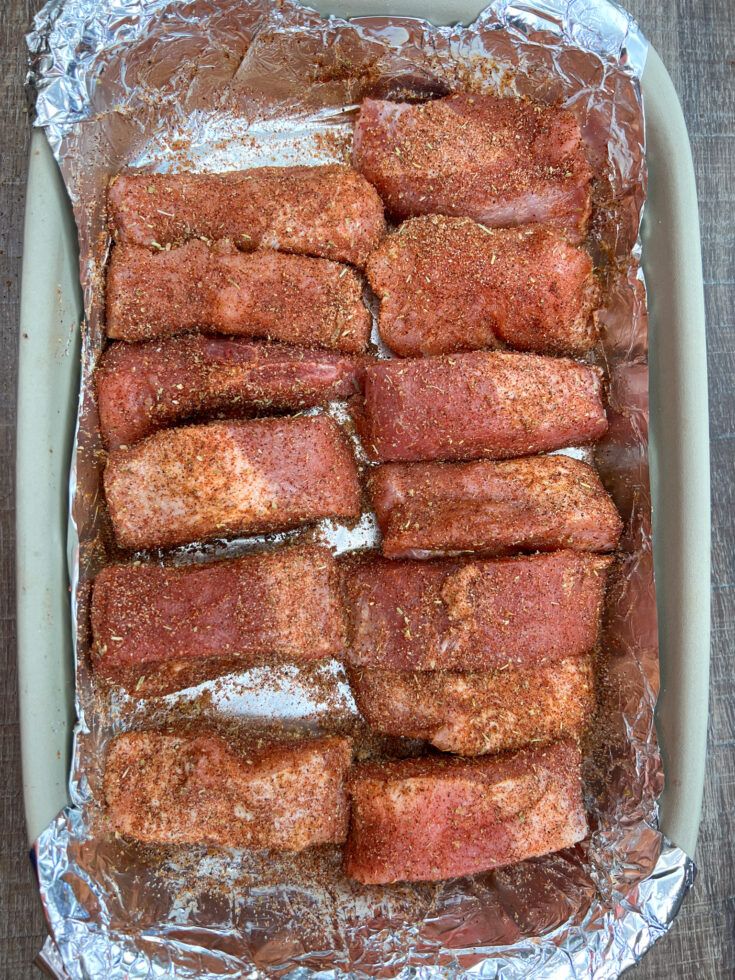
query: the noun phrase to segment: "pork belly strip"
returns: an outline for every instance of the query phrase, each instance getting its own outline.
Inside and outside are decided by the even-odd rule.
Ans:
[[[347,784],[351,803],[351,821],[345,856],[345,873],[365,884],[387,884],[400,881],[438,880],[471,874],[533,858],[571,846],[587,836],[587,824],[582,795],[580,751],[574,742],[563,740],[542,748],[524,749],[515,755],[471,760],[432,758],[354,765]]]
[[[192,174],[188,173],[161,174],[123,173],[113,178],[109,185],[108,204],[111,228],[118,241],[152,248],[179,244],[192,238],[232,239],[239,248],[247,251],[261,247],[343,261],[362,266],[385,232],[383,205],[375,189],[362,176],[347,166],[260,167],[237,172]]]
[[[129,549],[165,547],[197,540],[288,529],[324,518],[357,519],[361,510],[359,477],[350,445],[337,423],[328,416],[259,419],[245,422],[218,422],[159,431],[131,448],[111,451],[104,474],[105,493],[118,546]]]
[[[550,551],[565,548],[582,551],[614,551],[622,530],[622,520],[593,467],[560,454],[495,462],[386,464],[375,469],[370,477],[370,493],[382,535],[382,554],[392,558],[422,558],[462,552],[505,555],[520,551]]]
[[[141,246],[114,246],[107,274],[106,293],[106,332],[110,338],[136,342],[193,330],[275,340],[308,347],[318,347],[353,353],[365,350],[371,331],[371,316],[362,302],[362,284],[354,269],[329,260],[267,251],[242,254],[228,240],[210,246],[201,241],[190,241],[175,249],[152,252]]]
[[[578,122],[570,111],[513,98],[461,93],[418,105],[370,99],[363,101],[355,129],[352,163],[376,187],[391,214],[399,218],[432,213],[469,217],[489,226],[511,226],[543,221],[563,229],[573,238],[584,238],[590,210],[591,169],[585,154]]]
[[[361,391],[364,361],[360,358],[324,351],[311,351],[279,345],[193,335],[138,344],[113,343],[104,352],[95,373],[95,380],[102,436],[109,449],[130,445],[160,429],[191,418],[221,413],[229,415],[302,409],[349,397]]]
[[[349,669],[349,679],[357,705],[363,717],[372,728],[387,735],[426,740],[440,750],[466,756],[472,756],[518,749],[530,743],[544,743],[565,736],[579,737],[590,720],[594,706],[593,674],[590,656],[564,658],[556,663],[521,669],[513,668],[477,673],[447,671],[425,672],[402,672],[366,667]]]
[[[555,553],[504,559],[463,561],[446,559],[432,562],[369,558],[346,567],[344,578],[351,632],[347,656],[350,665],[398,671],[482,671],[531,666],[589,652],[597,642],[610,557],[560,551]]]
[[[368,451],[380,462],[403,462],[524,456],[594,441],[606,432],[607,421],[602,401],[602,374],[599,368],[565,359],[493,351],[465,353],[428,358],[380,361],[366,368],[364,412],[357,411],[357,420]]]
[[[598,298],[591,257],[585,250],[570,243],[562,233],[539,224],[515,229],[488,229],[468,219],[435,215],[408,220],[379,246],[368,261],[367,274],[371,286],[380,299],[379,333],[387,346],[401,356],[432,355],[506,345],[519,350],[553,354],[583,354],[593,347],[597,336],[592,317]]]
[[[147,565],[109,565],[97,575],[92,593],[91,620],[94,641],[92,661],[96,673],[143,696],[167,693],[218,675],[270,661],[308,662],[341,655],[345,642],[343,614],[335,561],[328,548],[301,546],[214,563],[174,567]]]
[[[142,842],[169,844],[209,844],[240,848],[298,851],[318,844],[341,843],[347,834],[348,810],[344,782],[351,759],[351,742],[348,738],[335,737],[278,743],[248,750],[235,747],[216,733],[186,734],[141,731],[119,734],[110,745],[105,764],[104,791],[109,821],[115,832]]]

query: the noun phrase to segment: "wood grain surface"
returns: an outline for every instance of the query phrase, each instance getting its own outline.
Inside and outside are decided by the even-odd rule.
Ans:
[[[672,931],[627,975],[640,980],[735,978],[735,620],[735,223],[735,0],[628,0],[628,5],[667,65],[681,98],[690,133],[699,193],[707,319],[710,399],[713,521],[713,632],[708,762],[703,815],[697,857],[700,874]],[[24,90],[25,48],[23,37],[40,0],[0,0],[1,97],[0,102],[0,443],[0,679],[4,695],[0,711],[0,977],[15,980],[39,975],[32,962],[44,939],[44,924],[26,847],[22,801],[15,659],[13,466],[15,430],[15,389],[24,196],[30,122]]]

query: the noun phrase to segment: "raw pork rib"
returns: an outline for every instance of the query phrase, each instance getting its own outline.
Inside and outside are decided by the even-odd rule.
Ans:
[[[278,661],[307,662],[341,655],[345,642],[343,614],[335,561],[327,548],[300,546],[225,561],[176,567],[149,565],[109,565],[100,572],[94,582],[91,615],[94,643],[92,661],[96,673],[135,692],[139,696],[157,695],[188,686],[229,671],[242,670],[257,663]]]
[[[348,811],[344,782],[351,760],[351,740],[339,737],[277,743],[250,750],[236,748],[215,733],[190,734],[143,731],[120,734],[112,741],[105,764],[104,789],[109,821],[116,832],[139,841],[167,844],[211,844],[241,848],[299,851],[314,845],[343,842],[347,833]]]
[[[121,548],[134,549],[165,547],[199,540],[288,529],[324,518],[358,519],[361,507],[359,478],[352,451],[339,425],[328,416],[314,416],[234,422],[215,422],[158,432],[129,449],[111,451],[104,474],[105,493],[116,538]]]
[[[323,351],[312,351],[273,344],[258,344],[244,340],[188,335],[140,344],[112,343],[103,354],[95,375],[101,431],[107,447],[113,449],[132,444],[159,429],[195,417],[222,413],[241,416],[260,411],[298,410],[352,396],[361,390],[364,359]]]
[[[482,671],[531,666],[589,652],[597,642],[610,557],[562,551],[544,555],[492,560],[395,561],[381,558],[367,558],[344,570],[348,612],[351,622],[351,640],[347,655],[350,664],[399,671]]]
[[[247,251],[261,247],[343,261],[362,266],[385,233],[383,205],[375,189],[359,174],[345,166],[259,167],[239,172],[190,174],[186,173],[167,174],[123,173],[111,180],[108,201],[112,231],[120,242],[158,248],[201,237],[211,240],[229,238],[240,248]]]
[[[363,102],[355,129],[352,164],[377,188],[389,211],[397,218],[433,213],[467,216],[489,226],[510,226],[544,221],[566,230],[575,240],[584,237],[590,210],[591,169],[586,158],[578,122],[570,111],[513,98],[461,93],[419,105],[367,99]]]
[[[347,266],[324,259],[264,251],[247,254],[239,252],[230,242],[222,241],[211,247],[201,241],[192,241],[169,251],[152,252],[142,246],[115,246],[107,273],[106,310],[106,332],[109,337],[133,342],[192,330],[275,340],[308,347],[319,347],[352,353],[365,350],[371,331],[371,317],[361,298],[362,286],[356,271]]]
[[[456,355],[376,362],[366,368],[364,413],[358,410],[355,415],[368,452],[379,462],[402,462],[523,456],[598,440],[607,429],[607,421],[602,401],[602,370],[567,359],[500,352],[473,352]]]
[[[449,671],[423,672],[399,672],[369,667],[352,668],[348,674],[358,709],[371,728],[389,735],[429,741],[440,750],[466,756],[515,750],[528,744],[551,741],[563,736],[580,736],[589,721],[594,707],[593,673],[590,656],[566,658],[556,663],[522,669],[512,668],[481,673],[464,673]]]
[[[363,883],[372,884],[442,879],[471,874],[553,852],[581,841],[588,832],[582,795],[580,754],[575,742],[561,741],[546,747],[524,750],[512,756],[471,760],[449,759],[412,759],[395,762],[357,764],[351,772],[347,788],[353,805],[345,859],[345,873]]]
[[[592,316],[598,297],[589,253],[569,243],[561,233],[542,224],[515,229],[488,229],[468,219],[435,215],[408,220],[378,247],[368,261],[367,274],[371,286],[381,300],[379,326],[381,338],[390,349],[402,356],[432,355],[503,345],[525,351],[554,354],[582,354],[590,350],[597,339]]]
[[[501,556],[519,551],[548,551],[565,548],[583,551],[611,551],[616,547],[622,528],[621,518],[593,468],[561,454],[497,462],[386,464],[373,471],[370,482],[372,502],[382,534],[382,554],[392,558],[421,558],[469,551]]]

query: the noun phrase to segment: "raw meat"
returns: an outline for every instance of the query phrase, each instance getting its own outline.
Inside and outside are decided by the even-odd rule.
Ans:
[[[345,569],[344,577],[351,634],[347,656],[350,664],[398,671],[433,670],[478,671],[504,669],[510,666],[531,667],[591,651],[597,643],[610,557],[561,551],[548,554],[491,560],[396,561],[369,557]]]
[[[160,548],[199,540],[288,529],[324,518],[358,519],[361,509],[361,491],[355,461],[349,444],[338,424],[328,416],[265,419],[243,422],[213,422],[157,432],[131,448],[111,451],[103,477],[107,504],[118,544],[125,549]]]
[[[349,673],[350,683],[360,712],[372,728],[387,735],[426,740],[442,751],[471,756],[518,749],[530,743],[543,743],[565,736],[580,736],[591,718],[594,705],[593,675],[591,657],[568,657],[555,663],[520,669],[514,667],[481,673],[463,673],[451,671],[419,672],[399,672],[370,667],[352,668]]]
[[[367,274],[371,287],[381,300],[379,322],[380,337],[391,350],[402,356],[431,355],[500,346],[541,353],[580,355],[590,350],[597,339],[593,315],[599,297],[592,271],[592,260],[586,251],[572,244],[558,231],[540,224],[511,229],[488,229],[468,219],[434,215],[409,220],[379,246],[368,261]]]
[[[412,759],[394,762],[357,764],[350,774],[348,789],[352,804],[350,828],[345,857],[345,873],[363,883],[372,884],[442,879],[472,874],[552,852],[574,845],[588,834],[582,797],[580,755],[576,743],[561,740],[547,747],[523,750],[514,755],[472,760],[450,759]]]
[[[175,249],[152,252],[141,246],[114,246],[107,274],[106,307],[106,332],[110,338],[136,342],[192,330],[281,341],[307,347],[318,347],[352,353],[364,351],[370,338],[371,316],[362,301],[362,284],[356,272],[347,266],[324,259],[264,251],[247,254],[238,252],[231,242],[221,241],[212,247],[201,241],[191,241]]]
[[[165,694],[226,672],[242,670],[255,664],[282,660],[302,663],[341,655],[345,642],[343,611],[334,558],[326,547],[299,546],[225,561],[176,567],[153,565],[108,565],[95,577],[90,618],[94,641],[92,661],[96,673],[143,696]]]
[[[565,359],[499,352],[475,352],[435,357],[374,362],[366,368],[364,406],[357,405],[356,420],[368,452],[379,462],[402,462],[524,456],[594,441],[606,432],[607,421],[602,400],[602,373],[599,368]]]
[[[578,122],[570,111],[517,98],[461,93],[421,104],[402,103],[369,99],[363,101],[355,130],[352,163],[377,189],[391,214],[398,218],[431,213],[466,216],[491,226],[511,226],[544,221],[564,230],[575,240],[585,237],[590,210],[591,169],[585,154]]]
[[[565,548],[583,551],[611,551],[616,547],[622,528],[622,520],[592,466],[560,454],[496,462],[388,464],[376,468],[370,479],[370,493],[381,531],[383,555],[393,558],[420,558],[467,552],[503,555],[521,551],[548,551]]]
[[[111,228],[119,241],[156,248],[201,237],[211,240],[228,238],[245,251],[261,247],[349,262],[361,267],[385,233],[384,207],[376,191],[363,177],[347,166],[259,167],[238,172],[193,174],[187,173],[162,174],[122,173],[111,180],[108,198]]]
[[[104,791],[110,824],[117,833],[144,842],[168,844],[212,844],[230,847],[299,851],[314,845],[343,842],[347,832],[348,810],[344,782],[351,759],[351,740],[339,737],[277,743],[251,749],[235,747],[213,732],[191,734],[171,732],[143,731],[120,734],[113,740],[107,754],[104,777]]]
[[[159,429],[194,418],[217,414],[246,416],[253,413],[303,409],[338,399],[346,399],[361,391],[365,359],[324,351],[311,351],[274,344],[259,344],[244,340],[189,335],[139,344],[112,343],[104,352],[94,375],[102,434],[108,449],[129,446]]]

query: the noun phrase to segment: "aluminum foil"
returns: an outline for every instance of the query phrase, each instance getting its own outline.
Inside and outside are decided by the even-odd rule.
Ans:
[[[66,182],[79,229],[80,275],[85,298],[80,413],[71,477],[70,565],[77,660],[77,713],[69,805],[42,834],[33,849],[50,936],[38,961],[56,977],[442,977],[616,977],[669,928],[694,877],[694,864],[657,830],[657,800],[664,782],[653,719],[658,686],[658,656],[647,457],[647,324],[638,235],[645,190],[643,119],[639,83],[648,47],[633,19],[607,0],[496,0],[469,27],[443,28],[396,16],[328,20],[289,0],[51,0],[38,15],[28,39],[37,109]],[[115,554],[100,490],[101,453],[90,376],[102,345],[103,269],[110,245],[103,212],[106,181],[121,168],[225,170],[259,164],[324,163],[347,159],[356,107],[365,95],[427,97],[460,88],[513,92],[568,104],[580,119],[595,173],[594,220],[589,243],[606,284],[598,360],[607,370],[610,432],[595,449],[595,461],[626,522],[598,657],[599,711],[587,748],[586,797],[591,826],[590,839],[573,849],[487,874],[435,884],[364,888],[342,876],[337,849],[294,857],[194,848],[183,850],[134,846],[108,832],[100,799],[101,759],[113,732],[184,717],[219,725],[288,726],[360,731],[360,723],[339,663],[310,668],[260,668],[146,702],[94,686],[88,670],[87,596],[92,575]],[[375,521],[366,513],[356,529],[326,523],[308,532],[343,552],[375,542]],[[273,537],[182,548],[167,557],[182,563],[268,545]]]

